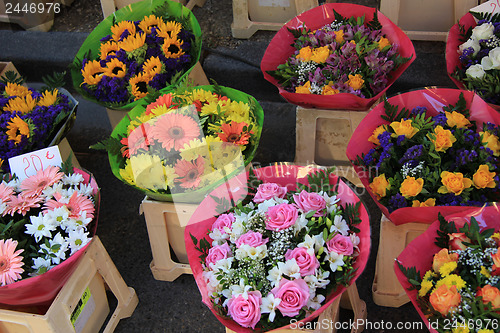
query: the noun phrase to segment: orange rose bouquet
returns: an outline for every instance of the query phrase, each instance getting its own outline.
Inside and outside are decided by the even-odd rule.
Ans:
[[[499,332],[500,325],[500,235],[498,231],[500,227],[498,207],[492,207],[472,210],[463,215],[455,214],[444,218],[440,215],[438,220],[433,223],[425,233],[411,242],[399,256],[395,264],[396,275],[431,332]]]

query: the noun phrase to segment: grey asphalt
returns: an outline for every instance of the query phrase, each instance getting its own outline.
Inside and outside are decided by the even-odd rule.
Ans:
[[[114,332],[224,332],[224,328],[202,302],[192,275],[183,275],[172,282],[155,280],[149,267],[152,257],[144,216],[139,214],[139,206],[145,195],[124,184],[112,175],[105,152],[89,150],[90,145],[100,141],[111,133],[111,128],[104,108],[73,94],[79,102],[76,122],[67,137],[80,164],[95,175],[102,192],[98,231],[100,238],[126,283],[135,290],[139,298],[139,304],[131,317],[120,321]],[[295,107],[282,99],[276,88],[263,79],[259,65],[268,43],[248,40],[235,49],[219,48],[206,51],[201,63],[207,76],[222,85],[234,88],[253,95],[262,104],[265,114],[265,121],[261,140],[254,162],[264,165],[274,162],[293,162],[295,153]],[[0,61],[12,61],[18,70],[28,77],[29,82],[38,82],[42,75],[65,69],[72,60],[87,34],[71,32],[33,32],[1,30],[0,35]],[[424,332],[427,330],[397,330],[397,322],[421,322],[420,318],[410,303],[399,308],[383,307],[373,303],[371,291],[374,275],[380,216],[380,212],[367,195],[362,195],[371,215],[372,235],[371,255],[367,266],[357,283],[360,296],[367,304],[369,322],[375,325],[364,332]],[[455,87],[446,73],[443,42],[415,42],[417,58],[388,91],[388,97],[396,93],[428,86]],[[347,322],[352,312],[346,310],[341,313],[340,321]],[[74,93],[68,79],[67,89]]]

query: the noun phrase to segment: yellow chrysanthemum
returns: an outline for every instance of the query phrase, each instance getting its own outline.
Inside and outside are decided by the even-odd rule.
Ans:
[[[111,55],[115,55],[116,53],[120,48],[116,42],[112,41],[108,41],[108,42],[101,44],[100,49],[100,58],[101,60],[105,60],[107,56]]]
[[[125,168],[119,170],[119,173],[123,180],[127,183],[131,185],[135,185],[135,179],[131,163],[130,164],[130,160],[127,160],[126,163]]]
[[[33,110],[36,105],[36,99],[33,99],[32,95],[28,95],[24,97],[17,97],[13,99],[9,100],[8,104],[4,107],[4,111],[14,112],[17,111],[22,112],[20,113],[25,114]]]
[[[131,52],[142,47],[145,43],[146,34],[144,33],[140,33],[133,35],[129,36],[122,41],[118,43],[119,47],[126,51],[127,52]]]
[[[439,273],[443,276],[447,276],[454,271],[457,267],[457,262],[452,261],[444,264],[439,268]]]
[[[148,83],[150,82],[151,78],[148,76],[144,75],[140,72],[139,74],[133,77],[129,80],[130,87],[132,95],[136,98],[134,99],[137,100],[144,97],[148,94]]]
[[[469,333],[470,331],[470,330],[466,323],[457,323],[457,326],[452,328],[452,333]]]
[[[463,289],[466,285],[466,283],[459,275],[455,274],[450,274],[439,280],[436,284],[436,288],[438,288],[442,285],[444,284],[451,288],[452,285],[456,286],[457,290],[459,290]]]
[[[101,66],[99,61],[95,60],[86,63],[84,67],[81,71],[81,73],[83,77],[83,83],[81,84],[85,83],[89,85],[97,85],[100,81],[104,72],[104,68]]]
[[[55,104],[56,101],[58,96],[58,89],[54,89],[52,92],[48,91],[48,90],[42,93],[42,97],[39,99],[37,104],[40,106],[45,106],[47,107],[52,105]]]
[[[150,15],[148,16],[144,16],[144,18],[138,25],[139,29],[149,34],[151,34],[153,26],[154,27],[159,28],[162,23],[164,23],[161,17],[158,17],[154,15]]]
[[[426,295],[433,287],[433,285],[432,281],[424,280],[423,280],[421,284],[421,286],[418,292],[419,296],[422,297]]]
[[[183,41],[176,38],[165,38],[162,48],[165,57],[170,58],[176,59],[180,57],[186,53],[182,50]]]
[[[30,135],[29,125],[23,120],[16,115],[15,117],[10,120],[7,124],[7,129],[6,133],[9,141],[14,141],[15,144],[18,144],[21,140],[23,136],[28,137],[29,139]]]
[[[239,146],[231,144],[223,143],[213,144],[211,147],[212,158],[214,167],[217,169],[227,168],[225,167],[231,165],[238,166],[244,166],[244,160],[241,149]]]
[[[163,65],[159,58],[157,57],[150,57],[144,64],[142,69],[143,73],[150,76],[150,77],[154,77],[156,75],[161,73]]]
[[[204,102],[211,103],[215,102],[218,100],[217,95],[209,91],[208,91],[201,89],[194,89],[191,95],[192,100],[198,100],[201,102],[206,103]]]
[[[483,266],[481,266],[481,268],[480,273],[486,277],[486,278],[490,278],[491,276],[490,272]]]
[[[221,100],[214,103],[208,103],[202,106],[200,114],[203,116],[208,115],[218,115],[220,110],[225,107],[226,102]]]
[[[121,78],[125,76],[126,75],[127,69],[126,64],[125,64],[116,58],[112,58],[107,64],[106,62],[106,66],[104,69],[104,74],[109,77],[116,77]]]
[[[130,134],[134,129],[138,127],[142,124],[152,122],[150,121],[156,117],[156,115],[154,114],[147,114],[143,113],[135,118],[136,119],[131,120],[130,123],[127,128],[128,134]]]
[[[495,333],[493,329],[480,329],[476,332],[479,333]]]
[[[7,96],[11,96],[24,97],[28,95],[31,95],[32,92],[26,87],[18,84],[9,82],[5,87],[5,93]]]
[[[157,155],[139,154],[130,157],[130,165],[136,186],[143,188],[152,190],[167,189],[167,174],[166,170],[163,166],[161,159]]]
[[[136,31],[136,27],[134,23],[131,21],[121,21],[116,24],[110,28],[112,33],[112,39],[117,42],[121,40],[120,39],[125,30],[128,30],[129,36],[131,35],[135,35]]]
[[[178,22],[172,21],[166,21],[164,25],[163,24],[159,30],[158,35],[158,36],[162,37],[166,39],[171,38],[176,38],[177,36],[180,32],[182,28],[182,24]]]
[[[188,143],[184,144],[184,147],[180,149],[180,154],[182,159],[189,161],[194,161],[200,156],[206,158],[210,156],[209,151],[209,147],[204,137],[202,140],[198,139],[193,139]]]
[[[425,280],[429,281],[433,280],[433,278],[437,277],[437,274],[435,273],[431,270],[430,270],[426,272],[423,278],[423,280]]]

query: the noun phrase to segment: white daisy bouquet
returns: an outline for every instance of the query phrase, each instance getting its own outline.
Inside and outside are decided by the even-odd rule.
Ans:
[[[0,188],[0,303],[13,305],[37,303],[50,300],[51,295],[61,287],[83,249],[91,240],[97,225],[99,194],[95,181],[89,173],[76,169],[62,169],[66,167],[49,166],[35,174],[22,180],[8,174],[3,175]],[[39,282],[49,285],[40,289]],[[45,275],[43,280],[29,277],[40,278]],[[54,269],[54,274],[48,274]]]
[[[365,208],[359,200],[345,200],[352,192],[345,184],[326,170],[316,170],[307,176],[307,183],[295,183],[296,179],[276,182],[272,180],[259,183],[255,193],[224,213],[185,230],[190,235],[192,242],[186,241],[190,262],[196,279],[205,300],[212,310],[227,327],[237,331],[248,330],[265,331],[289,325],[300,320],[311,320],[320,313],[343,291],[343,287],[349,286],[362,271],[370,247],[368,220]],[[208,238],[197,238],[195,229],[207,232]],[[270,168],[260,172],[260,177],[274,171]],[[296,166],[290,166],[292,173],[300,175]],[[250,185],[255,186],[260,182],[250,177]]]

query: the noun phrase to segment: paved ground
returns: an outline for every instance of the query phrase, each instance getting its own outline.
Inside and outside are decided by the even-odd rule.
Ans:
[[[80,102],[76,123],[67,137],[81,165],[95,175],[102,192],[98,231],[100,238],[127,284],[135,289],[139,298],[139,303],[132,317],[121,321],[115,331],[127,333],[132,332],[223,332],[224,328],[201,302],[201,298],[192,276],[184,275],[172,282],[158,281],[153,278],[149,267],[152,257],[144,216],[139,214],[139,206],[144,196],[116,179],[111,172],[106,154],[87,148],[111,133],[111,128],[104,109],[75,95]],[[255,162],[265,165],[274,162],[293,162],[295,153],[295,107],[283,101],[279,96],[276,88],[262,78],[259,65],[272,33],[267,32],[249,40],[220,43],[214,42],[205,48],[202,65],[207,76],[216,80],[219,84],[241,90],[255,96],[262,105],[265,112],[264,129]],[[17,68],[32,81],[37,81],[42,74],[50,73],[55,69],[64,69],[71,60],[88,33],[84,30],[64,30],[56,21],[54,32],[42,33],[8,30],[0,30],[0,60],[12,60]],[[394,328],[390,330],[388,325],[369,328],[366,332],[424,332],[427,330],[396,330],[397,322],[421,322],[412,305],[407,304],[400,308],[381,307],[373,304],[371,292],[378,242],[378,222],[381,214],[368,196],[362,195],[371,213],[372,237],[371,255],[367,266],[357,283],[361,298],[366,302],[368,309],[368,320],[373,324],[389,321]],[[444,42],[415,42],[417,59],[389,90],[389,94],[430,86],[454,87],[445,72]],[[226,7],[220,9],[221,4],[214,0],[206,0],[205,11],[214,15],[223,10],[228,19],[214,23],[222,26],[227,35],[231,19],[230,0],[221,1]],[[78,19],[85,21],[96,10],[85,12],[83,5]],[[350,311],[343,311],[341,321],[349,320]],[[76,6],[85,0],[76,0],[72,6]],[[199,20],[209,19],[200,15]]]

